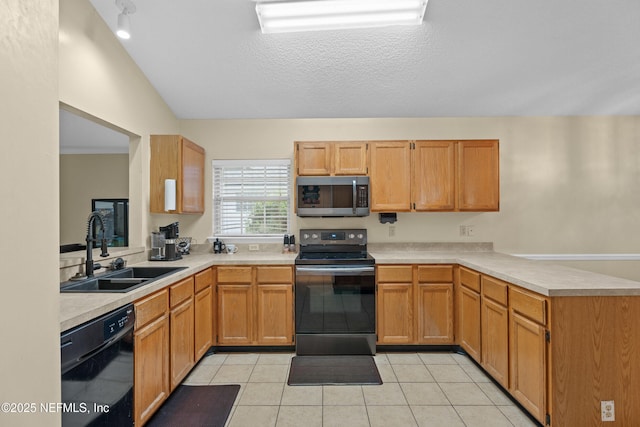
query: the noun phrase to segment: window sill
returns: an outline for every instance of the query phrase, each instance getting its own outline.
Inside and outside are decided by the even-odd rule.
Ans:
[[[225,242],[232,243],[240,244],[259,243],[283,243],[283,236],[271,236],[267,237],[251,236],[221,236],[207,237],[208,242],[212,244],[217,238]]]

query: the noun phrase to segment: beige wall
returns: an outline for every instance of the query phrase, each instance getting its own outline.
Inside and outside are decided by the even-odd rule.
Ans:
[[[60,385],[58,279],[59,260],[58,251],[58,72],[57,62],[58,42],[58,2],[34,0],[1,0],[0,6],[0,137],[2,148],[0,159],[0,221],[3,225],[0,259],[2,273],[0,307],[0,335],[2,342],[0,361],[0,402],[29,403],[60,402]],[[32,414],[7,414],[0,411],[0,425],[27,426],[59,425],[59,415],[40,412]]]
[[[59,99],[65,107],[77,113],[82,112],[100,120],[102,124],[113,127],[130,135],[131,141],[129,158],[130,246],[143,246],[148,243],[149,144],[149,134],[178,133],[178,120],[139,69],[95,10],[88,0],[60,0],[60,76]]]
[[[210,166],[211,159],[268,158],[293,158],[293,140],[455,139],[496,138],[500,140],[501,208],[498,213],[399,213],[394,237],[389,236],[389,225],[381,225],[375,213],[367,218],[315,219],[293,217],[293,232],[309,227],[367,227],[371,242],[452,241],[492,241],[498,251],[523,254],[542,253],[639,253],[640,205],[640,160],[636,154],[637,139],[640,134],[640,117],[513,117],[477,118],[340,119],[256,120],[181,120],[181,132],[207,149],[207,196],[211,195]],[[603,262],[576,262],[577,267],[640,280],[640,261]],[[181,224],[181,233],[201,241],[211,234],[211,198],[207,197],[206,214],[200,217],[175,217]],[[474,237],[460,237],[459,225],[474,225]]]
[[[380,224],[376,214],[364,219],[308,219],[294,218],[294,233],[301,227],[366,226],[372,242],[413,241],[493,241],[497,250],[512,253],[638,253],[637,239],[629,239],[630,231],[637,234],[640,217],[640,194],[637,190],[640,174],[640,162],[637,155],[637,138],[640,133],[640,117],[533,117],[529,118],[502,117],[494,118],[352,119],[278,120],[186,120],[181,122],[181,132],[207,149],[207,196],[211,194],[210,159],[265,158],[292,158],[294,140],[443,139],[496,138],[500,140],[501,208],[498,213],[399,213],[394,238],[389,237],[388,225]],[[187,218],[181,231],[199,240],[211,234],[211,200],[208,196],[206,214],[198,218]],[[475,237],[459,237],[459,226],[464,224],[475,226]]]
[[[129,198],[129,158],[128,154],[69,154],[60,156],[60,244],[85,243],[87,219],[91,209],[91,200],[95,198]]]

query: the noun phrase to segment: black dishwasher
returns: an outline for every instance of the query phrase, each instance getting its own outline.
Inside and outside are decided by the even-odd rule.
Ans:
[[[134,424],[133,413],[133,345],[134,307],[130,304],[85,323],[61,334],[62,411],[62,426],[130,426]]]

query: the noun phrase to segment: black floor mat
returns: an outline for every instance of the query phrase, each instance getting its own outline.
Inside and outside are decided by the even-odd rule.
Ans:
[[[296,356],[292,358],[290,371],[288,381],[288,385],[375,385],[383,384],[374,360],[372,356],[347,356],[339,355],[337,356]]]
[[[191,386],[180,385],[150,420],[147,426],[156,427],[190,426],[211,427],[223,427],[230,413],[236,397],[240,389],[240,385]]]

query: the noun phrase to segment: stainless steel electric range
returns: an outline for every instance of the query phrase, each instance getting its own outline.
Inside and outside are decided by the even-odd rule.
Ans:
[[[295,261],[296,274],[295,285],[295,310],[296,354],[301,355],[375,355],[376,343],[375,261],[367,251],[367,233],[365,229],[301,229],[300,234],[300,252]]]

